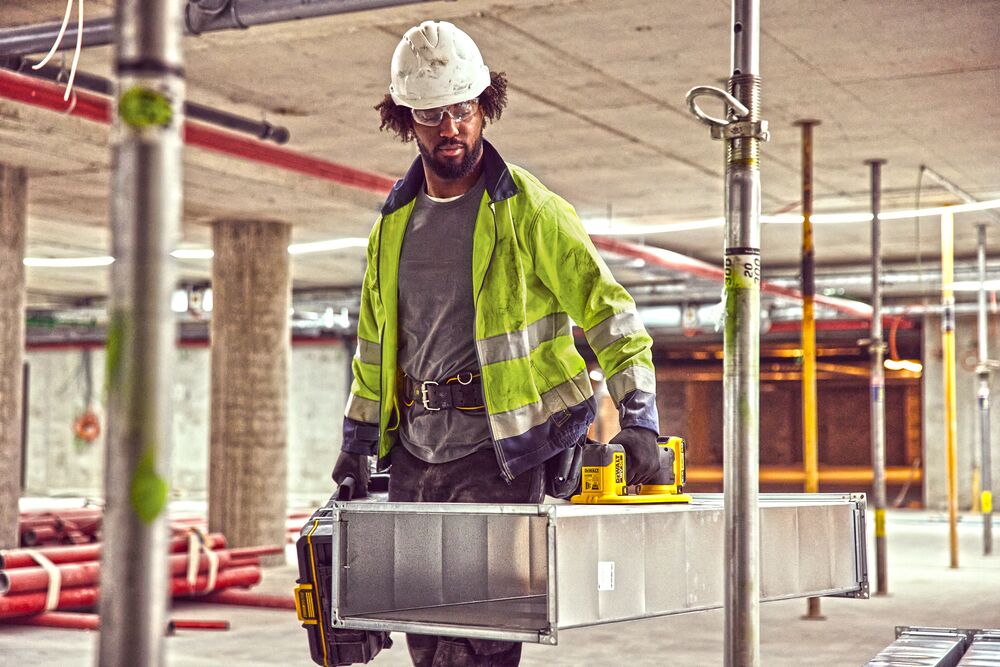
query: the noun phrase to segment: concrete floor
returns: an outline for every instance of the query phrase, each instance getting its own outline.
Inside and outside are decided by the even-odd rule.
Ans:
[[[771,667],[860,665],[894,640],[894,625],[924,625],[1000,628],[1000,553],[985,559],[981,554],[981,523],[970,515],[960,522],[961,569],[948,568],[948,528],[946,519],[936,512],[899,511],[888,513],[890,595],[869,600],[825,599],[821,602],[826,621],[801,621],[804,600],[767,603],[761,606],[762,664]],[[526,646],[522,663],[525,667],[586,665],[605,666],[719,665],[722,661],[722,614],[720,610],[561,632],[559,647]],[[226,665],[311,665],[305,635],[292,612],[178,603],[171,614],[176,617],[229,618],[233,628],[227,632],[182,632],[166,639],[168,666],[183,667]],[[88,632],[0,625],[0,666],[91,666],[97,635]],[[269,569],[259,590],[274,593],[290,590],[298,573],[290,566]],[[371,664],[382,667],[409,666],[402,636],[395,647],[379,655]]]

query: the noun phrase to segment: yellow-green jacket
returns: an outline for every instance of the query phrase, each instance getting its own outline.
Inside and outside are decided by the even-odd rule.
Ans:
[[[574,346],[572,322],[583,328],[607,379],[608,390],[619,409],[621,427],[636,426],[658,431],[654,372],[651,359],[651,341],[636,312],[633,300],[614,278],[589,239],[573,208],[524,169],[505,163],[491,144],[483,142],[486,189],[474,225],[472,273],[475,308],[475,339],[488,420],[500,468],[508,479],[532,468],[582,439],[595,415],[595,403],[586,364]],[[405,286],[398,286],[398,266],[405,230],[417,194],[424,184],[423,167],[419,156],[388,196],[369,238],[351,393],[345,413],[343,451],[378,456],[381,464],[395,443],[398,422],[397,299],[406,297]]]

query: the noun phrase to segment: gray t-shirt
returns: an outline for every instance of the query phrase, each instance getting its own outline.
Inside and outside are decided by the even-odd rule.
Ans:
[[[415,382],[430,380],[441,382],[462,372],[480,372],[475,347],[475,318],[472,279],[473,234],[479,205],[485,189],[484,178],[480,179],[470,190],[459,198],[445,202],[433,201],[422,190],[417,198],[405,232],[399,266],[399,297],[398,318],[399,338],[398,363],[405,374]],[[426,411],[418,400],[410,406],[400,405],[400,440],[411,454],[429,463],[442,463],[455,460],[492,445],[485,412],[471,412],[450,408],[434,411]]]

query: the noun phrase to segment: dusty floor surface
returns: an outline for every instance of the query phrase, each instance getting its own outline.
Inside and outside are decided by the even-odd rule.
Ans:
[[[801,620],[806,604],[804,599],[769,603],[761,606],[761,665],[779,667],[861,665],[893,640],[895,625],[929,625],[963,627],[1000,627],[1000,552],[988,558],[982,556],[981,525],[976,517],[966,515],[960,524],[961,566],[957,571],[948,568],[948,526],[943,516],[932,512],[900,511],[888,513],[890,595],[869,600],[823,599],[824,622]],[[553,666],[705,666],[722,664],[723,612],[712,611],[561,632],[559,647],[525,646],[522,664],[526,667]],[[171,614],[177,617],[230,619],[233,628],[225,632],[184,631],[166,639],[167,664],[174,667],[293,665],[311,665],[305,633],[292,612],[179,603]],[[88,666],[93,664],[97,634],[83,631],[0,626],[0,666]],[[289,592],[298,573],[290,566],[267,569],[261,592]],[[395,648],[382,653],[371,664],[381,667],[410,665],[401,636]]]

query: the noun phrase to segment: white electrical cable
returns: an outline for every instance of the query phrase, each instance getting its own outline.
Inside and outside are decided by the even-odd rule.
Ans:
[[[73,0],[67,0],[66,9],[60,30],[48,54],[38,63],[32,65],[32,69],[39,69],[46,65],[56,52],[64,36],[69,20],[71,10],[73,4]]]
[[[68,101],[71,93],[81,52],[84,26],[84,13],[83,0],[79,0],[78,11],[78,27],[76,45],[66,89],[64,95],[64,101]],[[32,65],[32,69],[38,70],[45,66],[57,51],[64,37],[69,21],[70,15],[74,0],[67,0],[65,14],[58,34],[48,54],[39,62]]]
[[[64,101],[68,101],[71,93],[76,74],[82,47],[82,42],[84,30],[84,0],[79,0],[78,27],[76,46],[75,51],[70,70],[70,74],[64,96]]]

